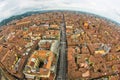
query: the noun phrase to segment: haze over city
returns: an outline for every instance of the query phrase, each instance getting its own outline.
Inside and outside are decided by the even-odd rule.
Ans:
[[[106,17],[119,23],[120,23],[120,12],[119,14],[120,8],[119,10],[120,4],[119,6],[120,2],[119,0],[91,0],[93,1],[89,0],[73,0],[75,1],[71,0],[23,0],[25,1],[21,0],[0,0],[0,21],[2,21],[2,20],[10,17],[11,16],[24,13],[28,11],[32,11],[49,10],[74,10],[88,12],[96,14],[101,16]]]

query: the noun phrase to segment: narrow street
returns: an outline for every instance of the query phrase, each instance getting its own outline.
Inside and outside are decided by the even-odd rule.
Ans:
[[[61,45],[59,56],[59,62],[58,60],[59,64],[58,62],[57,73],[56,80],[66,80],[67,66],[67,45],[66,32],[66,26],[64,17],[64,13],[63,15],[63,19],[60,27],[60,47]]]

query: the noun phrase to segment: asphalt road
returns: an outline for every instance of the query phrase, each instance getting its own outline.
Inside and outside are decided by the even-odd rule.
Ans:
[[[60,38],[60,47],[61,45],[59,56],[59,61],[57,69],[57,75],[56,78],[57,76],[56,80],[66,80],[67,68],[67,43],[66,39],[67,41],[66,36],[66,26],[64,17],[64,13],[63,15],[63,20],[60,27],[60,35],[61,33]]]

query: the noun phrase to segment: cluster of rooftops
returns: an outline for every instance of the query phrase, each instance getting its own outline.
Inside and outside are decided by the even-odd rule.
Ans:
[[[42,80],[54,80],[56,76],[57,71],[57,67],[59,56],[59,49],[61,48],[60,43],[61,36],[60,35],[60,27],[62,20],[62,15],[60,14],[64,14],[65,17],[67,46],[67,74],[67,80],[91,79],[95,79],[119,80],[120,78],[120,44],[119,39],[120,41],[120,36],[119,27],[113,23],[108,22],[105,20],[101,18],[95,17],[92,15],[85,14],[81,13],[67,12],[48,12],[50,13],[38,14],[26,17],[20,20],[15,20],[0,28],[0,79],[4,79],[13,80],[18,79],[37,80],[41,79]]]

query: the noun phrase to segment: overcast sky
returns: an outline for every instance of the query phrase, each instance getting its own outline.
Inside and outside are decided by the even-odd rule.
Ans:
[[[75,10],[88,12],[92,13],[105,17],[109,18],[115,21],[120,23],[120,0],[0,0],[0,21],[11,16],[24,13],[28,11],[39,10],[60,10],[58,9],[63,10],[61,9],[68,10]]]

